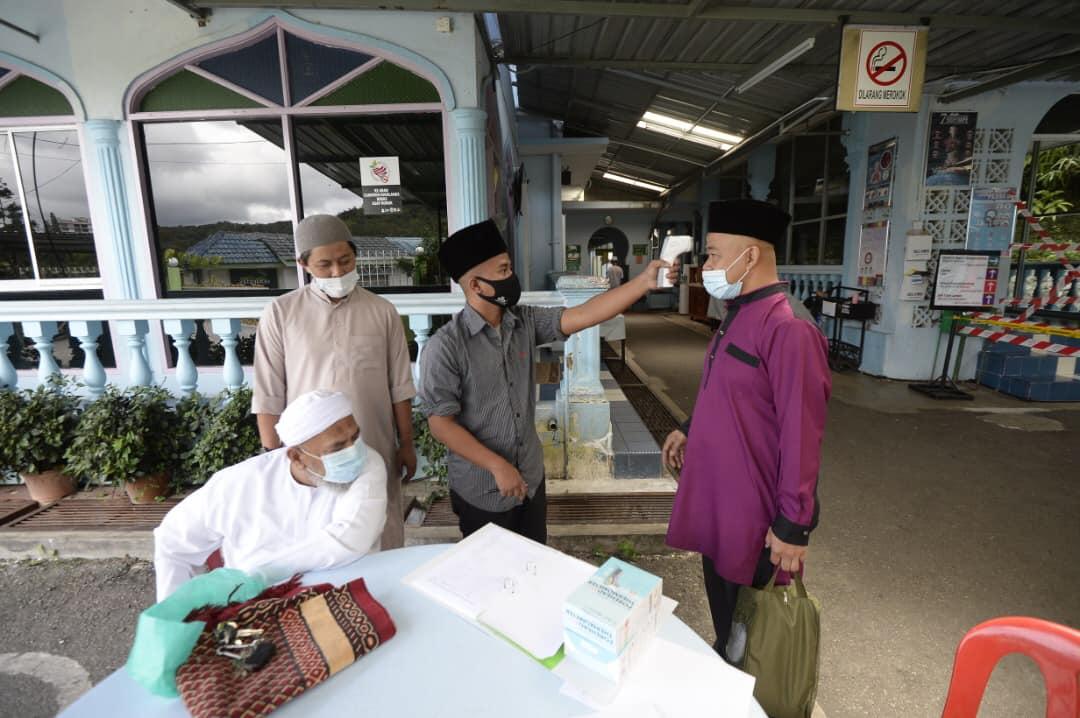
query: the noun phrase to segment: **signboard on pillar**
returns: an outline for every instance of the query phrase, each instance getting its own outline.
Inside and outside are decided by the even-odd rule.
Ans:
[[[962,311],[981,311],[995,305],[999,282],[999,274],[1002,257],[998,251],[942,250],[939,254],[935,283],[931,301],[931,309]]]
[[[398,213],[402,212],[402,199],[399,162],[398,157],[369,157],[359,159],[360,166],[364,216]]]
[[[858,287],[870,290],[870,301],[879,301],[884,282],[888,241],[889,222],[885,221],[866,223],[861,228],[857,282]]]
[[[581,257],[581,249],[579,245],[567,245],[565,251],[565,269],[569,272],[575,272],[580,271]]]
[[[864,209],[887,208],[892,206],[892,194],[896,160],[896,151],[898,141],[896,137],[870,146],[868,150],[868,160],[864,196]]]
[[[840,60],[836,109],[848,111],[903,112],[918,112],[924,83],[928,33],[928,28],[919,26],[886,27],[849,25],[844,28]]]

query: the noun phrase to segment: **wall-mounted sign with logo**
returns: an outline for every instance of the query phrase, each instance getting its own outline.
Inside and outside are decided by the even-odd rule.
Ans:
[[[360,159],[361,179],[364,215],[380,215],[402,212],[402,201],[399,162],[398,157],[370,157]]]
[[[838,110],[861,111],[918,112],[924,81],[928,33],[926,27],[883,27],[850,25],[844,28],[842,44],[836,106]]]
[[[581,260],[581,249],[579,245],[566,245],[566,271],[575,272],[580,270]]]
[[[886,141],[875,144],[868,148],[868,162],[864,196],[864,209],[871,209],[881,207],[891,207],[893,183],[895,173],[897,138],[894,137]]]

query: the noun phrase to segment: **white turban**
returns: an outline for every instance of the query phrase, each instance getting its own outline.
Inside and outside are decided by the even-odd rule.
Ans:
[[[294,447],[316,436],[341,419],[353,415],[352,406],[344,394],[322,390],[315,390],[301,395],[289,404],[280,416],[276,426],[276,431],[285,446]]]

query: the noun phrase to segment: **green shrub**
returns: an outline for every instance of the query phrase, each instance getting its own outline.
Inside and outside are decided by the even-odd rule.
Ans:
[[[110,385],[100,397],[87,406],[79,422],[72,442],[66,453],[69,472],[83,480],[105,483],[119,483],[154,474],[175,471],[180,457],[180,443],[178,439],[178,417],[168,390],[155,386],[130,387],[124,390]]]
[[[31,390],[0,390],[0,469],[27,474],[37,474],[63,467],[65,450],[72,442],[79,419],[80,398],[75,392],[76,382],[54,374],[50,379]]]
[[[203,484],[216,472],[226,467],[243,461],[259,453],[261,445],[255,416],[250,412],[252,393],[251,388],[243,387],[236,390],[226,391],[210,402],[210,411],[204,426],[194,442],[189,455],[185,462],[185,479],[192,483]]]

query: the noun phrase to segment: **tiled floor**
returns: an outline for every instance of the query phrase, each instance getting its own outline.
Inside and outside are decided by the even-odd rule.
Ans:
[[[613,449],[615,457],[615,478],[622,479],[660,478],[662,474],[660,448],[623,393],[618,384],[608,371],[601,371],[601,380],[606,390],[611,407],[613,439]]]

